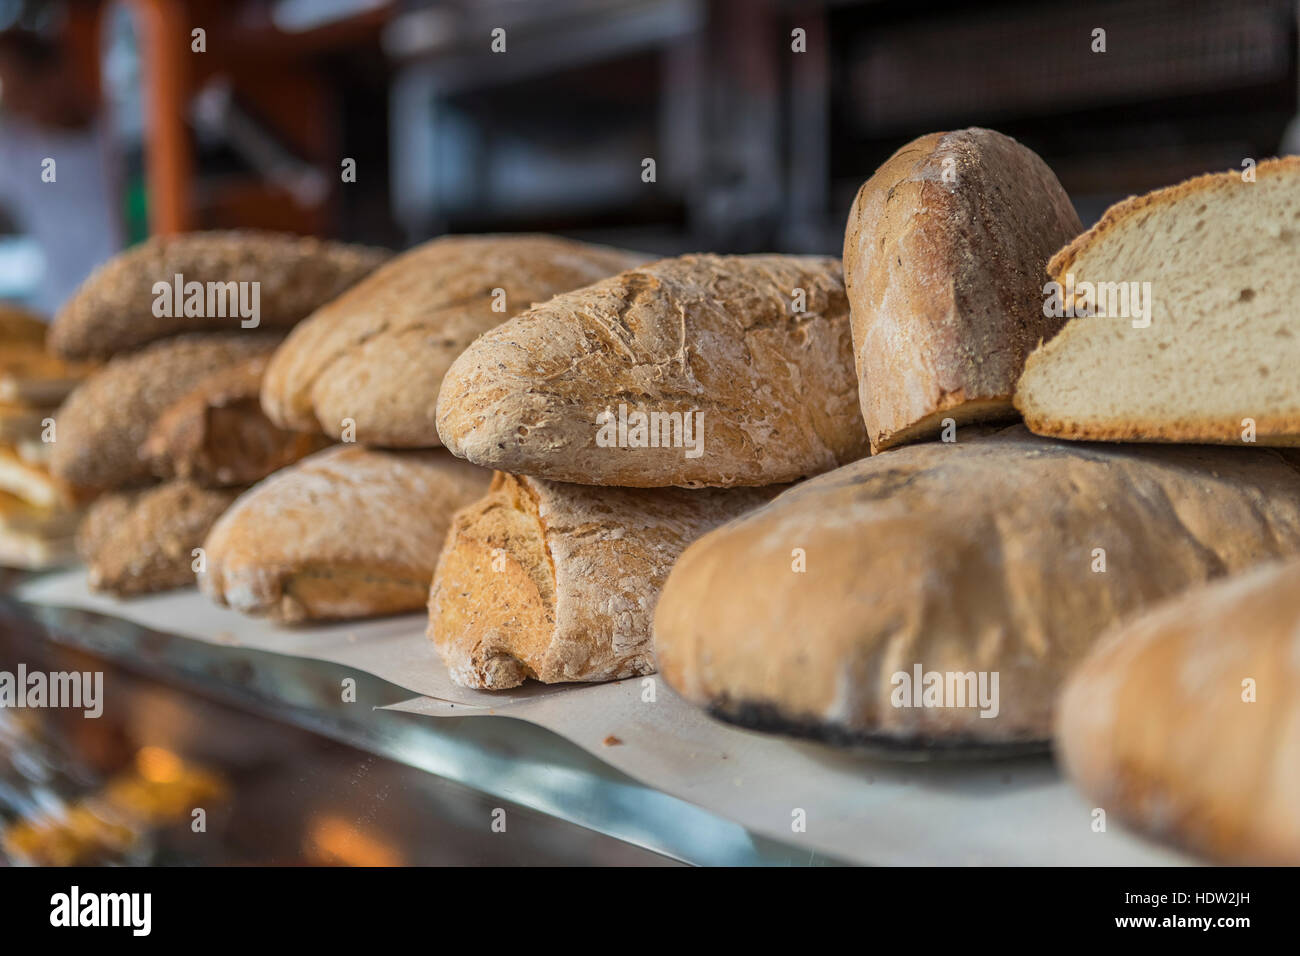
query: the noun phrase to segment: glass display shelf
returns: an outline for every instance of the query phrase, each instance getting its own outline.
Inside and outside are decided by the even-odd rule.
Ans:
[[[341,665],[242,647],[214,645],[151,629],[95,612],[22,603],[8,592],[27,576],[13,572],[0,573],[0,626],[30,641],[50,641],[106,660],[157,681],[275,720],[454,782],[530,810],[674,860],[697,865],[840,865],[838,861],[804,847],[785,845],[623,774],[559,735],[525,721],[506,716],[428,717],[381,709],[413,698],[409,690]],[[355,701],[345,701],[340,690],[346,677],[355,681]]]

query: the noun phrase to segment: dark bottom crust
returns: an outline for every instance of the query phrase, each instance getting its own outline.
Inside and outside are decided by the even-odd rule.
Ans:
[[[807,739],[837,747],[853,749],[895,759],[980,759],[992,757],[1012,757],[1050,752],[1050,741],[1046,739],[992,741],[971,736],[954,735],[939,737],[921,735],[903,736],[852,730],[814,718],[790,716],[770,702],[715,700],[706,707],[711,716],[746,729]]]

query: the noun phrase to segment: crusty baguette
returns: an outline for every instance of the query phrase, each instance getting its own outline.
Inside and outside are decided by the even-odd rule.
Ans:
[[[866,435],[857,405],[847,302],[838,260],[820,257],[695,255],[662,260],[555,298],[486,333],[456,360],[446,375],[438,402],[438,430],[444,444],[458,456],[505,471],[577,483],[639,487],[765,485],[790,481],[833,468],[867,453]],[[684,428],[658,428],[638,436],[633,415],[673,415],[702,429],[698,454],[686,445]],[[626,436],[603,433],[602,415],[627,419]]]
[[[90,588],[124,597],[194,585],[194,549],[199,548],[212,524],[239,494],[239,489],[205,489],[187,481],[172,481],[141,490],[113,493],[101,496],[90,506],[77,534],[77,550],[87,567]]]
[[[262,353],[208,375],[158,418],[139,451],[159,478],[183,478],[208,487],[251,485],[274,471],[324,447],[330,442],[323,435],[283,430],[270,422],[260,407],[260,387],[270,354]]]
[[[118,255],[94,272],[59,312],[49,332],[48,346],[64,358],[107,357],[177,333],[205,331],[241,331],[240,316],[185,315],[183,309],[173,309],[173,316],[155,315],[155,283],[173,283],[178,274],[187,282],[258,282],[260,303],[259,329],[284,330],[348,288],[389,257],[385,250],[276,233],[237,231],[233,232],[204,232],[152,238]]]
[[[1051,254],[1084,229],[1056,176],[1032,150],[993,130],[974,128],[924,136],[899,149],[860,189],[850,212],[844,243],[844,269],[850,304],[861,408],[874,451],[934,435],[946,417],[958,423],[1016,418],[1011,398],[1026,357],[1040,340],[1056,332],[1064,320],[1043,316],[1043,271]]]
[[[266,377],[262,401],[272,420],[284,427],[306,431],[320,428],[335,438],[343,438],[344,420],[352,421],[357,442],[390,447],[432,447],[440,444],[435,423],[436,400],[443,376],[452,362],[475,338],[535,303],[645,262],[642,255],[555,237],[525,236],[452,236],[425,243],[393,259],[336,300],[324,305],[294,331],[276,353]]]
[[[217,370],[259,354],[268,354],[278,340],[267,333],[246,332],[175,337],[112,360],[74,391],[55,416],[56,429],[50,463],[51,473],[74,486],[99,490],[118,489],[149,482],[151,469],[138,452],[158,416],[192,389],[197,380]]]
[[[1145,831],[1231,864],[1300,865],[1300,606],[1300,561],[1271,564],[1190,592],[1115,628],[1072,674],[1060,701],[1057,729],[1058,752],[1068,772],[1095,805]]]
[[[214,600],[252,615],[265,615],[283,623],[376,616],[420,609],[425,605],[438,554],[454,512],[480,496],[489,484],[491,473],[457,460],[442,450],[388,452],[344,444],[324,450],[270,476],[243,495],[213,528],[205,545],[206,571],[199,575],[200,588]]]
[[[1074,288],[1074,311],[1105,313],[1072,318],[1058,335],[1031,354],[1017,388],[1015,403],[1034,432],[1065,439],[1300,445],[1300,341],[1292,317],[1300,289],[1300,156],[1258,163],[1254,181],[1244,181],[1240,171],[1204,176],[1114,205],[1093,228],[1056,254],[1047,268],[1063,291]],[[1082,283],[1095,285],[1090,298]]]
[[[694,490],[602,488],[513,476],[498,472],[486,497],[457,513],[438,563],[429,599],[429,634],[457,684],[494,690],[513,687],[530,678],[548,683],[613,680],[654,672],[651,626],[654,603],[674,560],[691,540],[726,520],[771,499],[780,488]]]
[[[900,447],[797,486],[764,507],[712,532],[686,548],[662,591],[655,618],[655,650],[663,677],[687,698],[736,723],[845,742],[912,748],[1045,747],[1050,736],[1052,707],[1061,682],[1102,631],[1123,616],[1206,580],[1278,556],[1300,553],[1300,466],[1277,450],[1175,446],[1083,446],[1037,438],[1020,425],[952,443],[934,442]],[[924,674],[956,674],[999,675],[996,714],[985,718],[977,707],[896,707],[918,664]]]

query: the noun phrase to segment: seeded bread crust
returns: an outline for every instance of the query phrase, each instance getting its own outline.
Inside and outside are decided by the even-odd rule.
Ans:
[[[260,282],[260,329],[286,329],[366,276],[390,255],[389,251],[284,234],[252,231],[226,231],[154,237],[114,257],[92,274],[57,315],[49,331],[48,347],[63,358],[105,358],[178,333],[208,331],[241,331],[240,316],[155,316],[153,284],[172,281],[180,273],[186,282]]]
[[[263,388],[263,403],[269,417],[280,426],[304,431],[320,429],[336,439],[344,438],[345,420],[352,422],[354,440],[377,447],[435,447],[440,445],[435,420],[436,399],[447,367],[480,335],[533,305],[643,263],[645,255],[543,235],[448,236],[423,244],[393,259],[340,297],[322,307],[291,333],[272,361]]]
[[[1300,563],[1293,560],[1265,566],[1187,593],[1113,629],[1072,675],[1061,697],[1057,726],[1057,749],[1067,773],[1095,805],[1144,832],[1233,865],[1300,865]],[[1245,700],[1245,680],[1253,681],[1255,699]]]

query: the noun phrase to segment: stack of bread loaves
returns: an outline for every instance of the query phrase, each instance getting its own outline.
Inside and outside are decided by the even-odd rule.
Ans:
[[[326,443],[323,438],[284,431],[272,425],[260,412],[258,394],[265,362],[284,330],[375,268],[386,255],[383,251],[273,234],[201,233],[149,241],[111,260],[87,280],[57,316],[49,334],[48,348],[65,359],[104,359],[107,363],[70,394],[56,414],[49,468],[57,478],[95,500],[78,532],[77,547],[89,567],[90,586],[122,595],[164,590],[193,582],[197,549],[211,524],[244,486]]]
[[[1128,616],[1211,580],[1300,552],[1300,458],[1258,445],[1296,443],[1297,338],[1287,327],[1290,285],[1300,272],[1300,160],[1260,163],[1253,183],[1232,174],[1205,178],[1122,204],[1084,235],[1051,171],[1025,147],[989,130],[969,130],[923,138],[901,149],[860,191],[849,218],[844,253],[863,417],[877,454],[804,483],[690,545],[675,565],[658,602],[654,626],[657,662],[671,686],[724,719],[755,728],[919,753],[1037,750],[1049,745],[1061,687],[1110,627],[1119,628],[1080,672],[1065,703],[1061,730],[1068,765],[1091,792],[1116,802],[1120,812],[1230,860],[1299,861],[1295,809],[1300,803],[1300,748],[1291,681],[1275,669],[1295,666],[1293,566],[1205,592],[1126,627]],[[1078,444],[991,422],[1014,416],[1013,400],[1035,432],[1069,438],[1236,443],[1238,447]],[[1242,702],[1258,678],[1261,704]],[[1259,803],[1246,798],[1245,780],[1257,783]]]
[[[79,517],[79,499],[72,489],[49,473],[47,463],[55,408],[92,366],[88,363],[64,361],[45,353],[46,325],[41,319],[18,308],[0,303],[0,566],[35,569],[63,563],[73,555],[73,534]]]
[[[293,332],[271,358],[261,393],[263,410],[279,427],[322,432],[345,443],[305,459],[253,487],[215,524],[205,543],[206,570],[198,576],[201,589],[219,603],[286,623],[390,614],[422,608],[452,514],[486,492],[492,473],[459,460],[443,449],[433,420],[436,401],[445,371],[476,337],[538,301],[611,275],[640,261],[640,256],[613,249],[542,236],[469,237],[436,239],[400,255],[345,294],[320,308]]]

